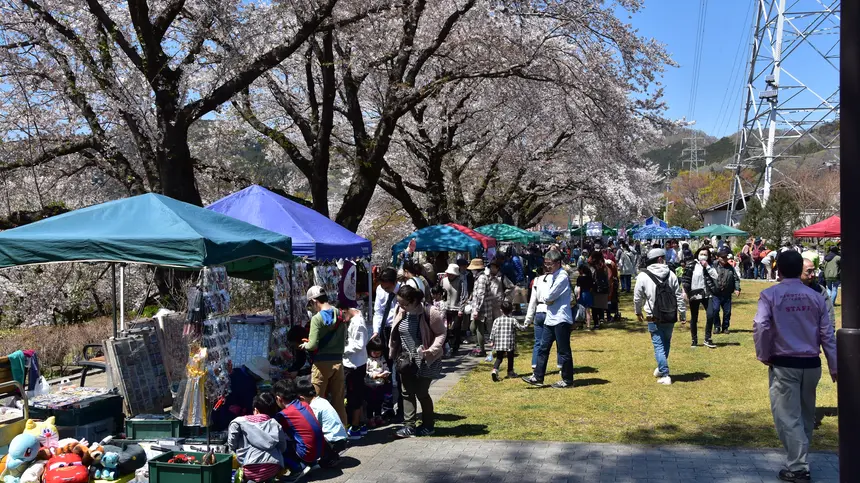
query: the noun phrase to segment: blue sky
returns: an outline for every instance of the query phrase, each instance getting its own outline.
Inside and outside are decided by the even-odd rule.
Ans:
[[[693,112],[692,119],[697,120],[695,128],[715,136],[723,136],[737,131],[742,100],[741,95],[749,57],[749,39],[752,23],[751,0],[710,0],[707,5],[699,80],[694,109],[691,110],[690,99],[698,22],[699,0],[646,0],[644,8],[629,20],[641,35],[655,38],[664,44],[679,67],[668,68],[664,75],[665,99],[669,107],[667,116],[672,119],[678,119]]]

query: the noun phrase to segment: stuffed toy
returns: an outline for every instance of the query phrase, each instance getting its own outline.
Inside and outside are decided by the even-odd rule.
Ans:
[[[99,463],[99,461],[104,453],[104,449],[96,443],[89,447],[88,448],[86,439],[79,442],[78,440],[72,440],[66,444],[55,449],[55,453],[57,455],[70,453],[78,455],[81,459],[83,465],[89,467]]]
[[[65,453],[54,456],[47,461],[44,479],[44,483],[88,483],[89,477],[89,472],[88,468],[84,466],[80,456],[74,453]]]
[[[37,421],[32,419],[28,419],[25,424],[24,434],[29,434],[38,438],[42,446],[46,448],[56,448],[60,446],[60,442],[57,428],[55,422],[55,417],[51,416],[44,421]]]
[[[39,440],[35,436],[28,434],[21,434],[13,438],[10,443],[5,468],[1,475],[4,483],[19,483],[19,480],[29,466],[39,455],[41,447]]]
[[[102,458],[101,463],[102,468],[96,470],[95,474],[95,478],[111,481],[117,479],[119,475],[117,468],[119,463],[120,457],[119,453],[113,452],[106,452]]]
[[[41,479],[45,469],[46,465],[46,461],[36,461],[30,465],[20,478],[19,483],[41,483]]]
[[[115,467],[116,471],[116,478],[134,473],[138,469],[146,466],[147,459],[145,450],[138,444],[125,443],[121,446],[113,445],[104,445],[104,455],[101,461],[101,466],[105,468],[110,468],[105,462],[105,458],[111,453],[118,454],[118,459]]]

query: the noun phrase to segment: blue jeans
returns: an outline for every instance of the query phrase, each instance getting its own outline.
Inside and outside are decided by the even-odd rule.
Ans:
[[[830,295],[832,302],[835,307],[839,287],[841,283],[839,280],[834,280],[832,281],[826,281],[827,289]]]
[[[730,294],[725,297],[711,296],[711,315],[713,318],[713,326],[720,328],[724,331],[729,330],[732,308],[732,295]],[[722,322],[721,326],[719,317],[721,308],[723,313]]]
[[[652,342],[654,349],[655,357],[658,367],[659,373],[661,377],[669,375],[668,357],[670,352],[671,340],[674,327],[674,323],[660,323],[648,322],[648,329],[651,335]]]
[[[546,317],[546,313],[535,313],[534,324],[534,345],[531,365],[534,367],[537,365],[538,355],[540,350],[544,329],[544,324]]]
[[[533,376],[538,381],[542,383],[545,375],[548,362],[549,354],[554,341],[557,345],[558,359],[562,367],[561,372],[562,380],[571,385],[573,384],[573,360],[570,345],[570,337],[572,324],[566,323],[560,323],[554,326],[544,326],[541,343],[536,366]]]
[[[632,280],[632,275],[620,275],[620,279],[621,291],[627,292],[631,292]]]

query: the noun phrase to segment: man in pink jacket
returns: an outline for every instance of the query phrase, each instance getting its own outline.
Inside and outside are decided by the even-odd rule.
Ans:
[[[794,250],[781,253],[777,260],[779,272],[784,279],[780,283],[761,292],[754,324],[754,336],[757,358],[769,367],[769,388],[772,412],[778,436],[787,452],[787,465],[778,475],[782,481],[807,482],[811,480],[807,458],[815,420],[816,389],[821,376],[820,347],[824,350],[832,380],[837,381],[836,345],[833,326],[830,322],[825,301],[818,293],[803,284],[800,278],[803,267],[803,257]]]

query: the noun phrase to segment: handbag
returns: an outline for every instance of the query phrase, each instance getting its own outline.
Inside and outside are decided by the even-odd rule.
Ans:
[[[401,353],[395,361],[395,366],[398,374],[408,376],[415,376],[418,372],[418,366],[415,362],[411,354],[407,351]]]

